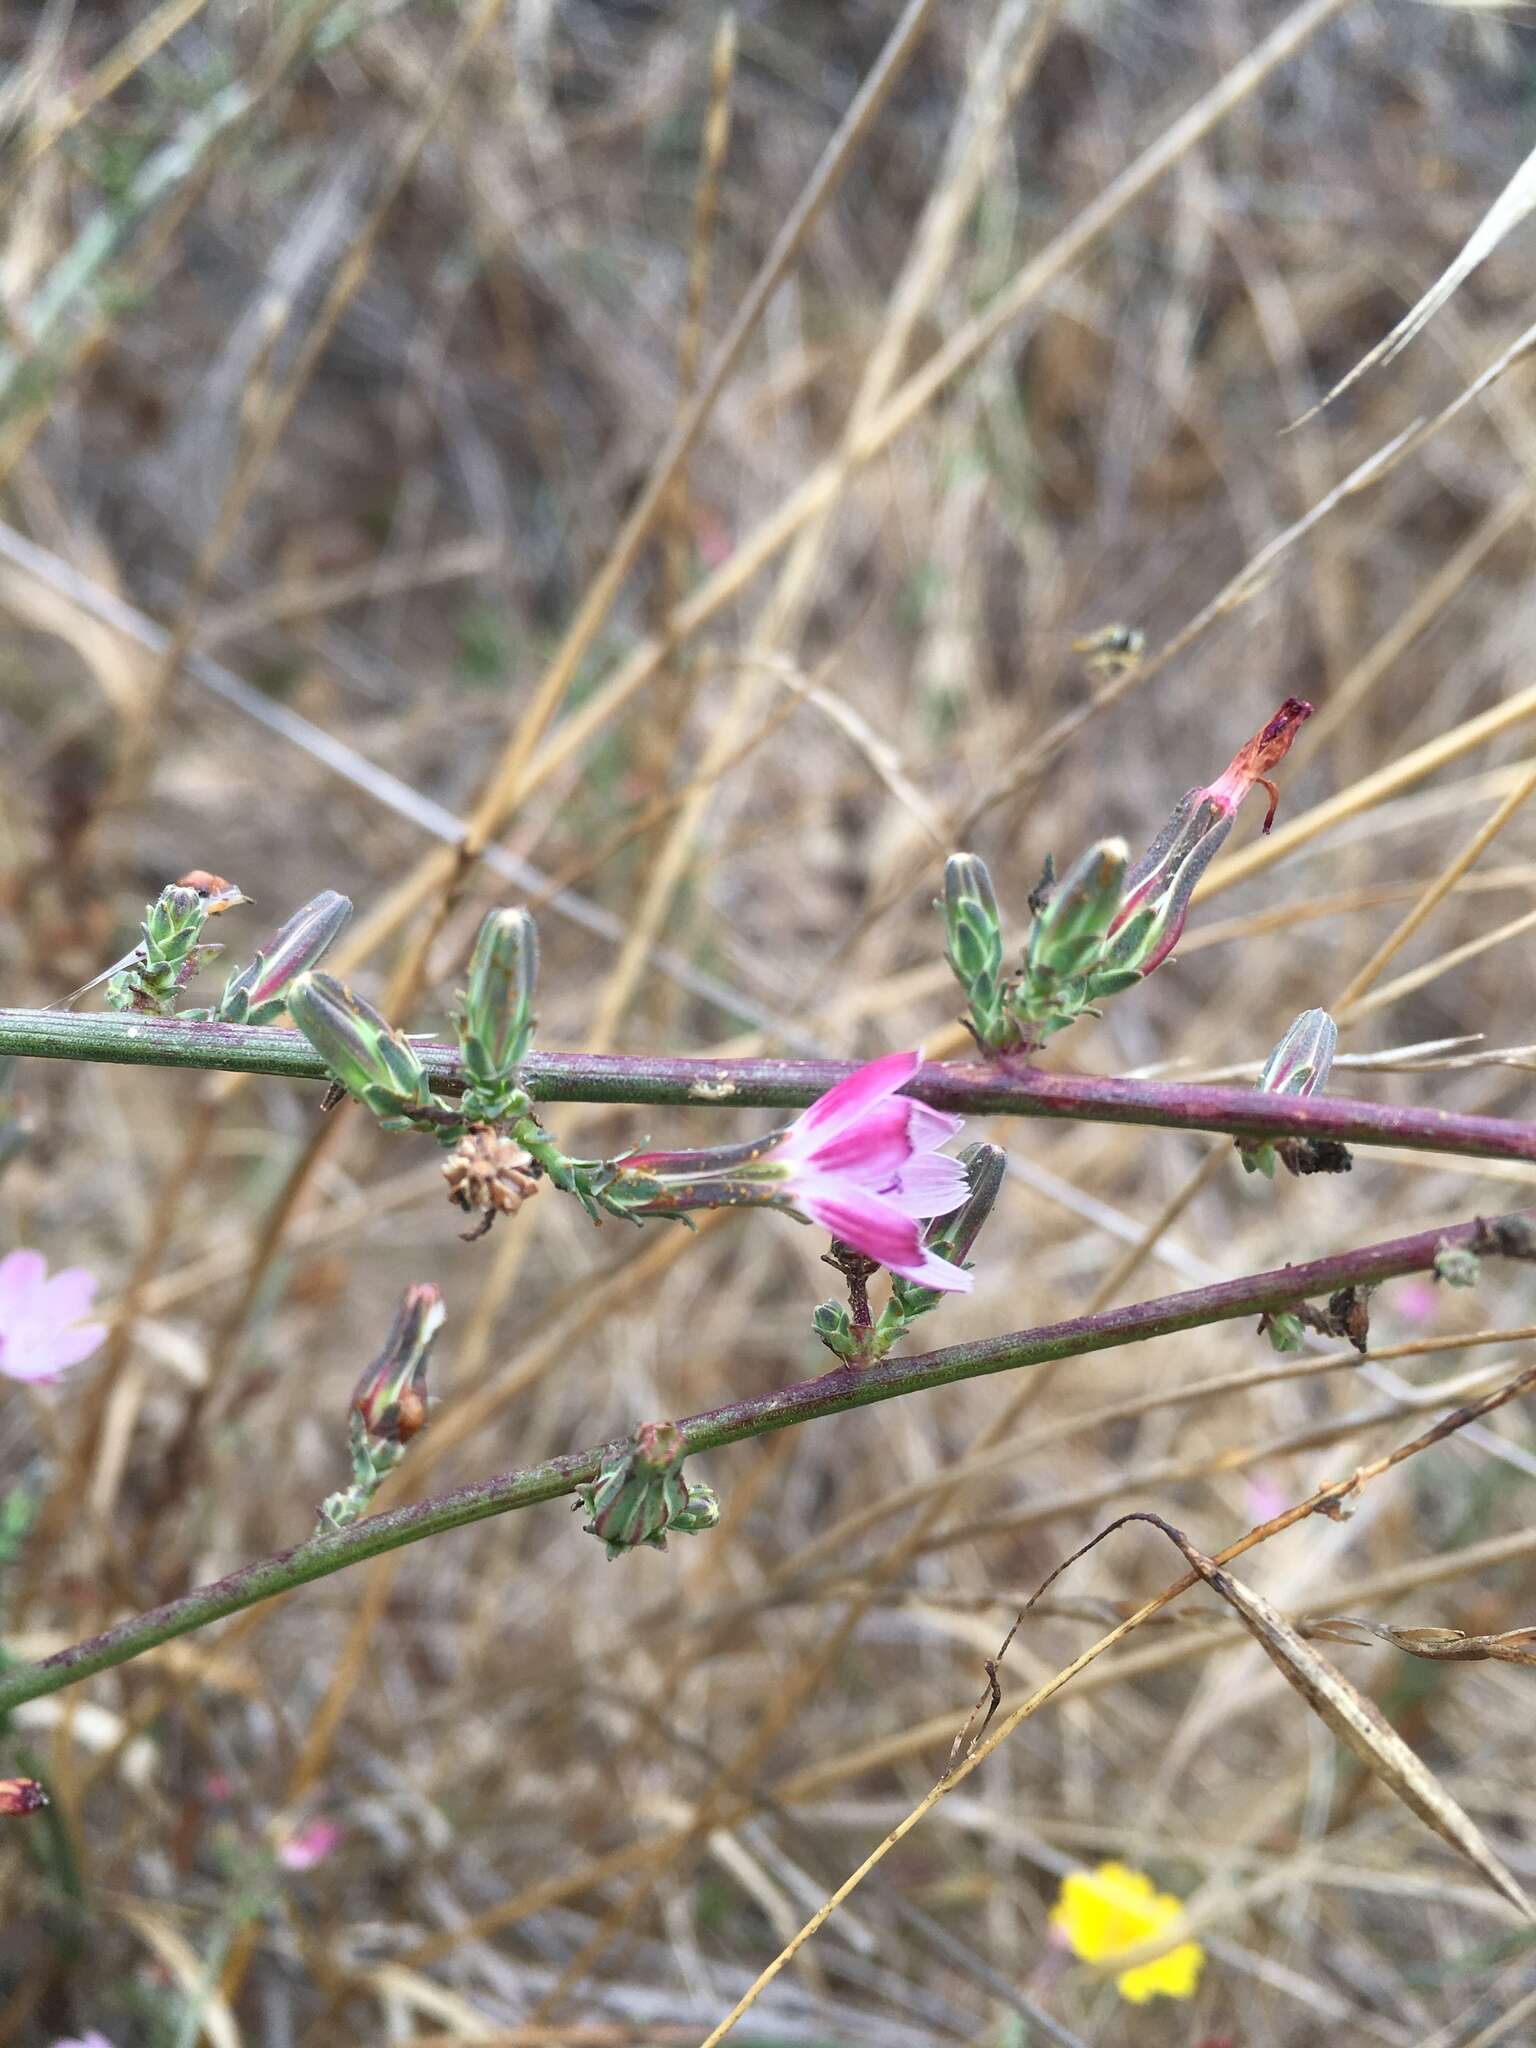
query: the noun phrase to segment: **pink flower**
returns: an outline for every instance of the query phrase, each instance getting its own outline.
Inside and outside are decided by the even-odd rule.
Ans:
[[[1170,955],[1181,936],[1194,888],[1229,833],[1238,807],[1254,786],[1264,787],[1270,799],[1262,831],[1270,831],[1279,795],[1268,774],[1288,752],[1302,724],[1312,715],[1312,706],[1304,700],[1288,697],[1262,729],[1244,745],[1214,783],[1188,791],[1148,850],[1127,875],[1120,905],[1108,929],[1104,957],[1108,966],[1134,967],[1145,977]]]
[[[336,1822],[321,1819],[310,1822],[281,1842],[276,1851],[277,1862],[285,1869],[298,1872],[310,1870],[328,1858],[340,1843],[343,1831]]]
[[[90,2030],[83,2036],[60,2040],[53,2044],[53,2048],[113,2048],[113,2044],[106,2037],[96,2030]]]
[[[937,1149],[958,1133],[964,1120],[897,1093],[921,1065],[916,1051],[891,1054],[859,1068],[817,1100],[791,1126],[748,1145],[714,1151],[636,1154],[623,1162],[616,1179],[631,1186],[635,1213],[667,1213],[732,1204],[759,1203],[795,1212],[903,1277],[935,1290],[969,1292],[972,1276],[924,1246],[922,1222],[952,1213],[966,1201],[969,1189],[965,1166]]]
[[[49,1279],[44,1255],[33,1249],[16,1249],[0,1260],[0,1374],[18,1381],[49,1382],[93,1353],[107,1335],[106,1325],[79,1321],[90,1310],[95,1292],[95,1278],[84,1268],[66,1268]]]

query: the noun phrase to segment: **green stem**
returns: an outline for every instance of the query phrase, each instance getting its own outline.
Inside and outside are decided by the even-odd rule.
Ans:
[[[1091,1316],[920,1355],[840,1368],[823,1376],[690,1417],[680,1424],[690,1456],[829,1415],[983,1376],[1118,1347],[1206,1324],[1280,1309],[1302,1299],[1431,1268],[1442,1247],[1524,1258],[1536,1257],[1536,1208],[1493,1219],[1479,1219]],[[29,1666],[0,1672],[0,1713],[132,1659],[166,1641],[377,1555],[464,1525],[557,1498],[596,1478],[605,1460],[623,1451],[622,1439],[463,1487],[455,1492],[370,1518],[256,1563]]]
[[[1179,1082],[1164,1083],[1047,1072],[1018,1057],[922,1066],[905,1092],[962,1116],[1006,1115],[1109,1122],[1198,1130],[1263,1140],[1306,1139],[1409,1147],[1441,1153],[1536,1162],[1536,1123],[1332,1097],[1307,1098]],[[247,1073],[320,1081],[330,1077],[303,1035],[293,1030],[184,1019],[0,1008],[0,1058],[10,1055]],[[534,1052],[519,1074],[534,1100],[794,1110],[804,1107],[854,1070],[854,1063],[826,1060],[740,1060]],[[436,1089],[461,1093],[465,1082],[457,1050],[445,1044],[412,1041]]]

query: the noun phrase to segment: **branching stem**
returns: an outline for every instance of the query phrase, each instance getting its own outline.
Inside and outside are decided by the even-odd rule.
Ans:
[[[1431,1268],[1441,1247],[1529,1257],[1536,1238],[1536,1208],[1493,1219],[1478,1219],[1107,1312],[910,1357],[889,1357],[871,1366],[846,1366],[814,1379],[698,1414],[680,1423],[691,1455],[826,1416],[978,1377],[1113,1348],[1215,1322],[1254,1315],[1352,1284],[1364,1285]],[[378,1515],[299,1545],[116,1625],[37,1664],[0,1672],[0,1712],[131,1660],[157,1645],[376,1555],[470,1523],[559,1497],[596,1478],[604,1460],[624,1448],[616,1441],[500,1475],[418,1504]]]

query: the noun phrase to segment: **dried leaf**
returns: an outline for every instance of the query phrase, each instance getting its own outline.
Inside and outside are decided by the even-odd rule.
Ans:
[[[1355,1617],[1342,1616],[1311,1619],[1301,1626],[1305,1637],[1356,1643],[1371,1636],[1411,1655],[1438,1661],[1499,1661],[1536,1667],[1536,1628],[1523,1628],[1494,1634],[1472,1635],[1460,1629],[1435,1626],[1398,1627]]]
[[[1368,1699],[1259,1594],[1213,1562],[1179,1530],[1156,1515],[1145,1511],[1118,1518],[1083,1547],[1083,1551],[1129,1521],[1147,1521],[1170,1538],[1204,1581],[1233,1607],[1270,1659],[1318,1716],[1373,1774],[1440,1837],[1467,1858],[1520,1914],[1536,1922],[1536,1909],[1476,1825]],[[1039,1588],[1041,1593],[1066,1568],[1064,1564]]]

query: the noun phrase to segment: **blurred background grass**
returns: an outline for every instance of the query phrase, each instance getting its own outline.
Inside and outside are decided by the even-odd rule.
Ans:
[[[542,1043],[633,1050],[959,1048],[931,901],[953,844],[985,854],[1018,930],[1043,863],[1111,830],[1141,841],[1292,692],[1320,706],[1283,774],[1282,826],[1425,746],[1426,762],[1245,871],[1259,820],[1246,813],[1175,966],[1050,1048],[1053,1064],[1198,1074],[1259,1060],[1300,1008],[1333,1002],[1525,768],[1536,446],[1525,363],[1299,534],[1292,529],[1382,446],[1451,403],[1527,326],[1530,229],[1517,229],[1407,352],[1283,435],[1445,268],[1529,146],[1536,43],[1518,8],[975,0],[916,10],[881,102],[837,144],[836,176],[564,688],[542,690],[736,309],[898,25],[894,6],[558,4],[50,4],[6,14],[0,278],[0,774],[7,1001],[48,1002],[131,944],[144,900],[191,865],[233,876],[260,904],[226,940],[240,957],[308,894],[344,889],[375,942],[355,981],[436,1030],[485,904],[579,893],[543,910]],[[555,1508],[483,1526],[345,1575],[17,1716],[11,1748],[49,1781],[53,1810],[0,1842],[0,2044],[100,2028],[114,2043],[693,2042],[939,1770],[1017,1600],[1109,1512],[1155,1506],[1211,1547],[1414,1428],[1413,1389],[1522,1353],[1520,1342],[1146,1407],[1200,1379],[1278,1363],[1252,1328],[1234,1326],[841,1418],[711,1460],[727,1518],[710,1538],[612,1564]],[[346,1398],[409,1278],[445,1289],[434,1418],[392,1500],[816,1372],[817,1239],[775,1218],[635,1236],[547,1197],[476,1247],[460,1245],[429,1146],[317,1115],[317,1090],[36,1064],[15,1077],[31,1148],[4,1178],[5,1238],[93,1268],[120,1312],[108,1351],[52,1397],[5,1391],[0,1468],[40,1500],[38,1533],[11,1577],[12,1648],[31,1655],[301,1536],[343,1472]],[[1508,1912],[1340,1756],[1254,1650],[1195,1595],[1017,1736],[895,1856],[739,2026],[743,2043],[1029,2042],[986,1966],[1100,2044],[1472,2041],[1536,1981]],[[1365,1154],[1347,1179],[1256,1185],[1223,1144],[1142,1130],[998,1127],[1017,1165],[969,1299],[945,1305],[932,1341],[1003,1330],[1519,1203],[1528,1169]],[[1494,1629],[1530,1620],[1530,1426],[1510,1412],[1372,1489],[1348,1525],[1307,1523],[1252,1560],[1253,1579],[1288,1609]],[[1527,1116],[1530,1056],[1426,1070],[1394,1049],[1477,1033],[1485,1050],[1529,1040],[1534,826],[1521,812],[1345,1018],[1344,1050],[1386,1058],[1349,1091]],[[1532,1882],[1528,1673],[1336,1652]],[[1045,1919],[1064,1869],[1121,1856],[1196,1904],[1212,1954],[1196,2001],[1135,2008],[1050,1950]],[[381,918],[434,841],[367,784],[366,763],[466,818],[512,749],[499,843],[551,886],[517,891],[483,865]],[[1151,1537],[1128,1532],[1077,1570],[1002,1669],[1010,1691],[1069,1659],[1104,1611],[1171,1576]],[[1375,1302],[1380,1345],[1525,1323],[1529,1285],[1494,1272],[1475,1296],[1397,1282]],[[579,1149],[761,1129],[763,1117],[569,1110],[550,1120]],[[209,659],[308,724],[295,742],[211,692]],[[948,347],[969,358],[893,426],[881,405]],[[316,1819],[342,1829],[323,1862],[293,1871],[273,1850]],[[1099,219],[1097,197],[1149,150],[1167,159],[1140,197]],[[102,620],[115,600],[168,631],[187,671]],[[986,1429],[1011,1449],[915,1523]],[[1147,636],[1139,669],[1074,645],[1122,622]],[[759,562],[757,536],[800,503],[790,551]],[[1196,139],[1174,123],[1223,89],[1233,108]],[[1257,81],[1249,53],[1288,23],[1295,49]],[[1024,278],[990,347],[965,337]]]

